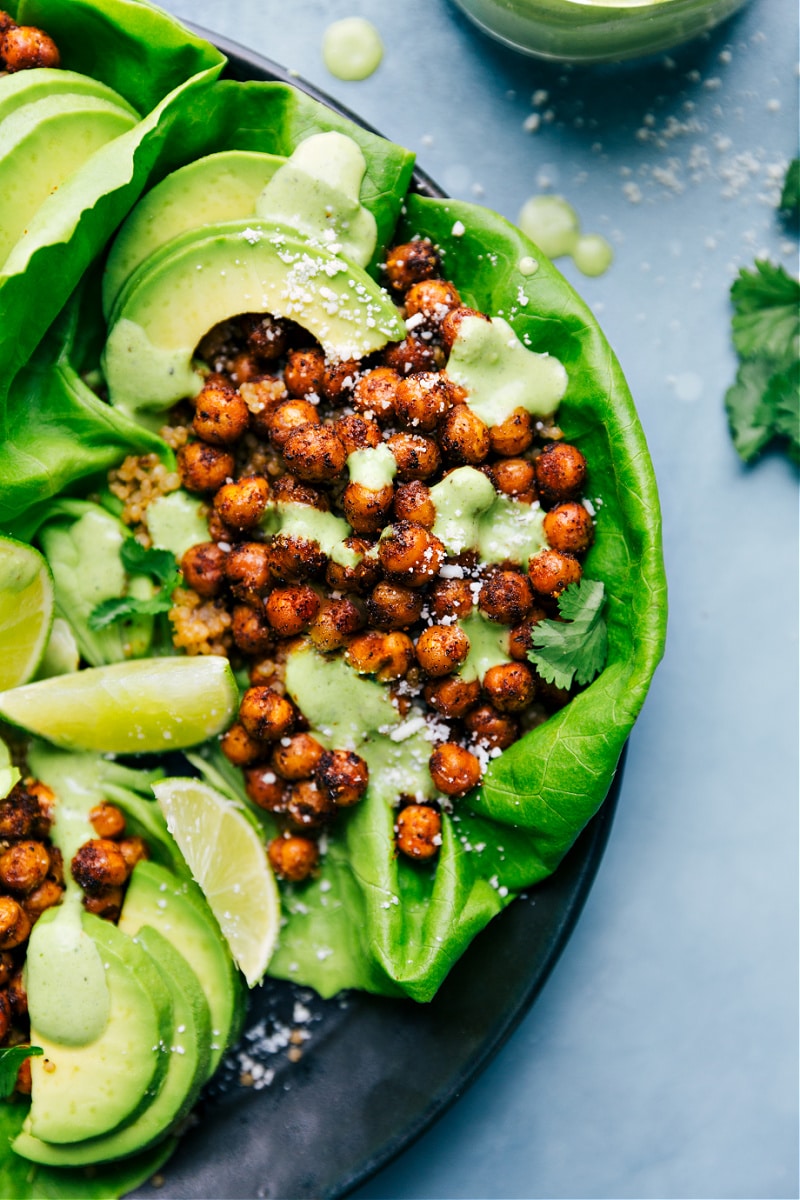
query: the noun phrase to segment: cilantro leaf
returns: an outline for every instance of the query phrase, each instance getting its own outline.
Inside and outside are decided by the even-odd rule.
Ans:
[[[145,547],[134,538],[126,538],[120,549],[120,557],[125,570],[131,574],[148,574],[162,584],[169,583],[174,577],[177,581],[177,570],[175,557],[171,551]]]
[[[800,363],[795,363],[788,371],[771,376],[764,397],[764,407],[770,412],[774,433],[788,440],[790,453],[794,459],[800,459]]]
[[[171,589],[163,589],[150,598],[146,599],[129,596],[110,598],[99,603],[92,611],[88,619],[89,628],[97,632],[112,624],[137,615],[155,615],[168,611],[172,606]]]
[[[800,215],[800,159],[796,158],[790,162],[786,175],[779,204],[780,210],[795,219]]]
[[[559,612],[564,621],[544,620],[534,626],[531,633],[533,648],[527,655],[543,679],[561,688],[569,688],[573,682],[584,684],[589,682],[604,668],[607,652],[607,627],[602,612],[605,600],[605,590],[603,582],[585,579],[567,587],[558,600]]]
[[[0,1048],[0,1097],[6,1098],[14,1091],[19,1068],[25,1059],[32,1056],[41,1056],[43,1052],[42,1048],[26,1045],[16,1045],[18,1046]]]
[[[181,581],[175,557],[171,551],[144,547],[134,538],[127,538],[120,547],[120,557],[126,572],[132,575],[148,575],[161,584],[161,588],[154,596],[145,599],[129,595],[105,599],[93,609],[88,619],[89,628],[97,632],[114,623],[136,615],[155,615],[169,610],[172,605],[172,593]]]
[[[742,268],[731,289],[731,297],[735,311],[732,322],[734,346],[742,358],[766,358],[773,362],[776,368],[786,369],[797,359],[800,346],[800,283],[789,275],[784,267],[762,260],[755,263],[755,271]]]
[[[726,392],[725,401],[732,438],[737,452],[745,462],[751,461],[772,440],[773,432],[769,411],[764,402],[764,396],[773,374],[771,362],[763,359],[753,359],[741,363],[734,383]]]

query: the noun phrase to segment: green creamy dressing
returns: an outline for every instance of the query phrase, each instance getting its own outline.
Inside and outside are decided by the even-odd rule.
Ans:
[[[476,611],[456,623],[469,638],[470,648],[467,657],[457,675],[468,682],[476,679],[482,682],[484,676],[491,667],[512,661],[508,652],[509,644],[509,629],[487,619],[480,612]]]
[[[325,32],[323,40],[323,58],[326,68],[337,78],[348,81],[364,80],[378,68],[383,56],[383,45],[377,29],[372,23],[362,17],[350,17],[332,23]]]
[[[149,533],[155,548],[171,551],[179,562],[189,547],[208,541],[209,531],[202,501],[181,489],[159,497],[148,506],[145,519]]]
[[[612,247],[606,238],[599,234],[581,234],[580,219],[574,209],[562,196],[546,194],[531,196],[522,207],[518,218],[519,228],[539,246],[551,259],[571,255],[578,270],[588,277],[596,277],[605,273],[612,264],[614,255]]]
[[[346,135],[331,131],[312,135],[301,142],[287,162],[279,168],[266,185],[256,203],[256,214],[259,218],[285,224],[297,230],[314,242],[319,242],[361,266],[366,266],[374,254],[377,242],[377,224],[373,214],[360,203],[360,190],[367,164],[358,145]]]
[[[527,504],[497,493],[489,479],[474,467],[464,466],[453,471],[429,490],[437,513],[432,532],[442,541],[449,555],[457,555],[467,550],[478,550],[482,562],[497,563],[508,559],[523,562],[548,546],[543,527],[544,515],[538,503]]]
[[[456,383],[466,389],[468,405],[488,427],[500,424],[520,408],[535,416],[542,417],[552,415],[566,391],[568,380],[566,370],[557,358],[529,350],[523,345],[510,325],[503,318],[495,317],[488,321],[479,317],[468,317],[462,321],[447,364],[447,374]]]
[[[379,490],[392,484],[397,470],[397,460],[387,444],[382,442],[378,447],[368,447],[354,451],[348,456],[347,463],[351,482],[357,483],[370,490]]]
[[[387,686],[356,674],[343,657],[327,658],[307,646],[288,655],[285,680],[287,691],[310,723],[313,735],[326,747],[353,750],[366,760],[369,770],[369,792],[388,804],[395,804],[400,794],[432,799],[437,793],[427,766],[433,749],[424,715],[414,710],[403,720],[391,701]]]
[[[268,534],[280,534],[317,542],[322,552],[338,564],[345,567],[357,566],[361,557],[357,552],[344,545],[344,540],[353,533],[347,521],[330,512],[320,510],[312,506],[293,502],[278,501],[269,502],[260,526]]]

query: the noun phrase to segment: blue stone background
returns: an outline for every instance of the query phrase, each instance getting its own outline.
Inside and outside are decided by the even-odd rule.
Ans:
[[[660,484],[671,607],[668,650],[631,741],[622,795],[608,849],[577,930],[534,1008],[481,1078],[423,1138],[357,1192],[358,1200],[430,1198],[781,1198],[798,1196],[797,1043],[797,708],[798,522],[796,470],[775,454],[748,470],[739,463],[728,436],[722,398],[735,373],[727,290],[738,268],[762,254],[796,268],[797,244],[775,214],[780,181],[797,144],[797,8],[795,0],[753,0],[741,14],[691,46],[636,64],[575,70],[523,58],[487,40],[446,0],[227,0],[165,0],[170,10],[291,67],[416,153],[420,163],[450,194],[489,205],[513,220],[529,194],[551,190],[565,195],[580,213],[584,230],[606,234],[617,259],[605,278],[584,280],[567,261],[562,268],[594,308],[626,372],[645,428]],[[346,84],[328,75],[320,44],[330,20],[360,14],[376,22],[385,43],[384,63],[369,80]]]

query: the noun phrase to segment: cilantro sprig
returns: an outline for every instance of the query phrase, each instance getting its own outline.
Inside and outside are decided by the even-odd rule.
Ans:
[[[6,1098],[14,1091],[19,1069],[23,1061],[29,1057],[42,1055],[43,1051],[40,1047],[25,1045],[0,1048],[0,1098]]]
[[[605,599],[605,588],[602,582],[584,578],[566,588],[557,601],[562,621],[544,620],[536,624],[531,631],[532,648],[527,656],[544,680],[566,690],[575,682],[581,685],[588,683],[604,668],[607,655],[607,626],[603,614]]]
[[[170,551],[145,547],[133,538],[126,538],[120,549],[120,557],[127,574],[148,576],[161,585],[159,590],[149,599],[129,595],[106,599],[94,608],[88,619],[89,627],[95,631],[101,630],[114,623],[138,615],[155,615],[169,610],[172,604],[171,595],[181,580],[175,557]]]

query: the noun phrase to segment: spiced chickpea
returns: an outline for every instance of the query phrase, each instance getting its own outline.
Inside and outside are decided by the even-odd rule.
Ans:
[[[387,255],[385,269],[389,284],[393,291],[403,293],[419,281],[436,277],[440,271],[440,259],[438,253],[428,238],[424,238],[399,245],[390,250]]]
[[[393,506],[394,514],[398,522],[409,521],[422,526],[427,529],[432,529],[436,519],[436,511],[429,488],[417,479],[399,485],[395,492]]]
[[[127,865],[117,843],[105,838],[95,838],[87,841],[78,850],[71,861],[71,873],[76,882],[89,894],[97,894],[106,888],[122,886],[128,876]]]
[[[11,1023],[12,1017],[10,1000],[6,991],[0,991],[0,1042],[4,1041],[7,1037],[11,1028]]]
[[[244,399],[228,384],[215,381],[206,383],[195,400],[195,412],[192,424],[195,434],[204,442],[223,447],[231,445],[241,439],[248,427],[250,414]]]
[[[481,704],[468,713],[464,719],[465,726],[478,743],[488,748],[506,749],[520,737],[519,724],[513,716],[502,713],[491,704]]]
[[[294,398],[300,398],[313,394],[318,397],[322,396],[325,373],[325,362],[323,352],[317,348],[291,350],[287,356],[284,372],[284,382],[289,395]]]
[[[240,704],[239,717],[241,723],[249,734],[258,740],[272,742],[290,733],[296,720],[296,712],[290,701],[269,687],[253,686],[246,690]]]
[[[94,894],[87,894],[84,899],[84,906],[87,911],[108,921],[115,922],[119,919],[123,900],[123,890],[121,886],[106,887]]]
[[[398,850],[408,857],[418,860],[427,860],[435,857],[441,844],[441,814],[429,805],[410,804],[405,807],[398,813],[396,825]]]
[[[423,433],[433,431],[444,414],[451,408],[453,401],[451,391],[446,380],[436,373],[428,371],[410,374],[399,382],[395,395],[395,410],[398,422],[413,431]]]
[[[321,830],[328,824],[335,814],[336,806],[328,794],[319,787],[314,779],[296,781],[289,788],[286,811],[290,821],[296,829],[309,830]]]
[[[42,884],[27,895],[23,902],[24,910],[31,923],[35,923],[44,911],[59,904],[64,894],[64,888],[52,879],[46,879]]]
[[[233,607],[231,629],[234,643],[243,654],[250,656],[264,655],[270,648],[273,641],[273,630],[263,606],[254,607],[247,604],[238,604]]]
[[[393,485],[388,484],[378,488],[371,488],[355,481],[348,484],[342,496],[342,503],[346,519],[357,534],[377,533],[383,526],[393,503],[395,491]]]
[[[478,602],[480,611],[491,620],[500,624],[515,625],[524,620],[533,606],[533,594],[528,578],[520,572],[513,570],[499,570],[491,573],[482,584]]]
[[[509,633],[509,653],[512,658],[518,661],[527,662],[529,652],[533,649],[532,632],[536,624],[547,617],[545,610],[535,605],[530,611],[526,620],[512,628]]]
[[[298,836],[282,836],[273,839],[268,845],[268,856],[270,864],[277,875],[290,882],[297,883],[302,882],[310,876],[317,867],[319,859],[319,850],[317,844],[311,839]]]
[[[226,576],[225,572],[227,555],[214,541],[195,544],[188,548],[182,556],[180,566],[186,585],[204,598],[213,598],[219,595],[224,587]]]
[[[529,460],[513,457],[501,460],[492,464],[491,475],[496,488],[501,494],[533,500],[535,496],[535,475],[533,465]]]
[[[248,349],[264,361],[273,361],[283,356],[286,351],[289,337],[289,328],[286,321],[267,313],[249,313],[240,315],[238,322],[240,328],[247,338]]]
[[[555,598],[569,585],[581,581],[582,569],[577,559],[556,549],[546,549],[530,558],[528,566],[529,578],[535,593],[541,596]]]
[[[332,429],[326,426],[309,425],[292,431],[283,446],[283,454],[287,464],[295,475],[301,479],[313,483],[330,483],[341,475],[345,467],[347,454],[344,446]]]
[[[321,609],[308,632],[311,640],[318,650],[327,653],[340,649],[347,644],[351,636],[359,631],[365,623],[366,615],[362,605],[346,597],[330,602]]]
[[[586,460],[581,451],[573,445],[561,442],[550,443],[535,460],[534,465],[538,489],[544,503],[552,505],[575,499],[585,485],[587,467]]]
[[[250,428],[260,439],[267,440],[270,436],[270,424],[271,416],[278,407],[289,400],[283,381],[275,377],[267,376],[242,383],[239,387],[239,393],[247,405],[250,415]]]
[[[386,347],[382,355],[384,365],[390,367],[403,378],[414,372],[426,372],[440,369],[444,363],[444,352],[434,341],[427,341],[412,332],[403,340]]]
[[[21,970],[18,970],[9,982],[7,994],[12,1014],[20,1022],[28,1016],[28,1005],[27,994]]]
[[[143,838],[139,836],[131,836],[120,840],[118,846],[130,873],[135,867],[140,861],[145,861],[149,859],[149,850],[147,844]]]
[[[178,471],[183,487],[192,493],[203,494],[216,491],[234,474],[235,466],[234,456],[228,451],[199,441],[189,443],[179,448],[177,455]]]
[[[279,777],[271,765],[263,764],[247,768],[244,773],[245,781],[245,789],[248,796],[256,805],[266,811],[277,813],[285,813],[288,796],[288,790],[285,780]]]
[[[58,847],[50,845],[49,850],[50,864],[47,878],[53,881],[59,885],[64,885],[63,857],[61,851]]]
[[[402,377],[390,367],[383,366],[364,372],[360,377],[353,390],[352,403],[358,413],[369,416],[382,423],[391,422],[395,412],[395,396]]]
[[[22,25],[13,25],[0,36],[0,58],[6,71],[10,73],[36,68],[57,68],[60,64],[60,56],[58,48],[53,39],[37,27]]]
[[[306,630],[316,618],[320,608],[320,596],[309,584],[297,584],[284,587],[275,588],[266,600],[266,616],[270,626],[279,637],[293,637]]]
[[[449,311],[461,306],[461,299],[454,285],[447,280],[421,280],[411,286],[404,298],[406,318],[421,314],[424,319],[425,326],[430,329],[437,329]]]
[[[484,674],[483,689],[490,702],[502,713],[519,713],[531,703],[536,689],[535,676],[531,667],[526,663],[514,661],[493,666]]]
[[[461,578],[437,579],[432,591],[429,602],[432,615],[439,621],[447,619],[463,618],[470,615],[474,606],[473,586],[469,580]]]
[[[125,834],[126,820],[122,811],[118,807],[108,802],[104,801],[91,809],[89,813],[89,819],[95,833],[99,838],[116,839]]]
[[[318,786],[337,807],[349,807],[357,803],[365,793],[369,779],[369,770],[365,760],[350,750],[336,749],[322,754],[315,769],[315,779]]]
[[[257,526],[265,512],[269,494],[269,484],[263,476],[252,475],[223,485],[214,496],[214,508],[226,525],[238,530],[250,529]]]
[[[416,644],[416,653],[419,664],[428,676],[438,677],[450,674],[461,666],[466,659],[470,648],[469,638],[458,625],[433,625],[423,631]]]
[[[5,988],[15,971],[15,961],[13,956],[7,950],[0,953],[0,988]]]
[[[309,425],[316,426],[321,422],[316,408],[308,400],[298,399],[292,399],[279,404],[266,415],[266,423],[270,439],[277,448],[282,449],[290,436],[297,430]]]
[[[217,512],[211,507],[207,514],[207,521],[209,536],[213,542],[228,546],[232,546],[242,538],[242,532],[226,525]]]
[[[397,479],[402,482],[414,480],[424,480],[429,478],[439,470],[441,465],[441,454],[437,442],[432,438],[410,432],[403,431],[393,434],[387,439],[387,443],[397,462]]]
[[[281,740],[274,748],[271,761],[275,772],[283,779],[294,782],[312,776],[324,752],[323,746],[310,734],[302,732]]]
[[[525,409],[517,408],[502,422],[489,428],[489,437],[491,450],[494,454],[505,457],[515,457],[525,452],[533,442],[534,434],[533,423],[529,413]]]
[[[243,767],[251,765],[263,756],[264,748],[260,742],[249,734],[242,724],[237,722],[228,729],[221,739],[220,748],[231,763],[236,766]]]
[[[374,448],[381,444],[382,436],[380,428],[375,420],[369,417],[353,413],[341,417],[334,423],[333,428],[336,435],[342,443],[348,456],[356,450],[367,448]]]
[[[21,1095],[30,1095],[32,1090],[31,1061],[30,1056],[23,1060],[18,1069],[15,1085],[15,1090]]]
[[[380,576],[380,567],[377,557],[367,556],[372,544],[363,538],[351,535],[343,541],[343,546],[361,557],[355,566],[345,565],[330,560],[326,569],[326,581],[333,590],[344,592],[367,592],[377,583]]]
[[[10,897],[0,895],[0,950],[11,950],[25,942],[30,934],[31,922],[28,916],[18,901]]]
[[[350,666],[360,674],[375,675],[379,682],[388,683],[405,677],[415,661],[415,650],[411,638],[401,631],[383,632],[371,630],[352,639],[347,647],[346,658]]]
[[[454,719],[464,717],[480,700],[480,684],[478,680],[464,680],[456,676],[447,676],[428,684],[424,690],[424,697],[428,704],[443,716]]]
[[[480,782],[482,772],[479,760],[474,754],[455,743],[450,742],[439,745],[429,759],[429,767],[432,779],[438,790],[449,796],[460,796],[472,789]]]
[[[270,569],[270,549],[263,543],[246,541],[233,546],[225,557],[224,564],[225,579],[237,599],[253,603],[265,593],[271,580]]]
[[[477,465],[486,459],[490,450],[489,430],[485,424],[467,404],[457,404],[447,412],[440,422],[439,431],[439,443],[446,458],[455,463],[462,464]]]
[[[552,507],[545,515],[543,523],[544,533],[552,549],[576,555],[582,554],[590,548],[594,538],[594,526],[590,514],[580,502],[570,501]]]
[[[227,372],[234,385],[238,387],[245,383],[253,381],[258,378],[261,370],[261,364],[258,356],[249,351],[242,351],[234,356],[227,364]]]
[[[339,405],[347,403],[360,377],[361,365],[355,358],[334,363],[327,363],[324,374],[322,388],[322,395],[330,404]]]
[[[278,534],[272,538],[268,548],[269,558],[269,572],[272,579],[279,582],[294,582],[317,577],[324,573],[328,558],[315,540],[292,535]]]
[[[423,605],[423,598],[417,591],[388,581],[384,581],[376,585],[367,601],[367,610],[370,623],[378,629],[387,630],[403,630],[414,624],[420,617]]]
[[[0,885],[11,892],[26,894],[38,887],[46,878],[49,868],[49,854],[42,842],[26,840],[12,845],[0,855]]]
[[[44,836],[43,826],[44,822],[42,810],[38,798],[29,790],[32,785],[18,782],[6,798],[0,801],[0,838],[17,839],[40,835]]]
[[[276,502],[304,504],[322,511],[329,511],[330,506],[327,498],[323,492],[306,482],[302,482],[291,474],[282,474],[272,484],[272,496]]]
[[[489,321],[490,319],[487,315],[467,306],[461,306],[450,310],[445,316],[442,321],[439,332],[442,341],[447,351],[451,351],[457,337],[461,325],[466,318],[471,317]]]
[[[439,539],[423,526],[410,521],[400,521],[387,528],[379,542],[378,555],[381,566],[389,580],[413,588],[422,586],[437,575],[445,555],[444,547]]]

